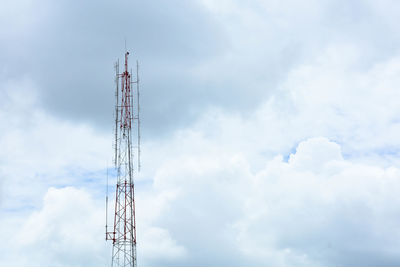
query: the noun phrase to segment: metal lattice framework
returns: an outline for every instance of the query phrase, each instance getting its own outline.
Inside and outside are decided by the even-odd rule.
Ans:
[[[135,207],[134,188],[134,176],[138,171],[140,167],[140,144],[139,93],[138,63],[137,65],[136,80],[132,82],[132,72],[128,72],[128,58],[129,52],[125,52],[125,58],[124,71],[119,74],[119,61],[115,65],[116,76],[115,80],[116,86],[115,127],[115,149],[114,162],[117,178],[115,193],[114,224],[112,232],[107,231],[107,220],[106,223],[106,240],[111,240],[113,245],[112,252],[112,267],[136,267],[136,228]],[[131,85],[136,83],[136,93],[135,97]],[[108,196],[106,200],[108,203]],[[133,143],[136,143],[134,147]]]

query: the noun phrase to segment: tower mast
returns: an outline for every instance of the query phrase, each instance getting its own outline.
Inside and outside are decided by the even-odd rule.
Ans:
[[[139,160],[139,144],[140,138],[138,135],[139,131],[139,108],[138,97],[134,102],[134,96],[131,84],[136,83],[138,88],[138,77],[132,82],[132,73],[128,71],[128,60],[129,52],[125,53],[124,71],[119,74],[119,61],[115,65],[116,76],[115,79],[116,84],[115,129],[114,166],[116,171],[117,179],[115,193],[115,202],[113,231],[109,232],[106,228],[106,240],[111,240],[113,245],[112,252],[112,267],[136,267],[136,226],[135,209],[134,186],[134,175],[138,170],[139,163],[134,164],[134,159]],[[138,146],[133,149],[134,138],[138,140]],[[138,128],[132,132],[132,128]],[[137,90],[136,97],[139,94]]]

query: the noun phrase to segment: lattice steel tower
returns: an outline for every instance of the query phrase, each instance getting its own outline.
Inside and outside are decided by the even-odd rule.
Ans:
[[[115,65],[116,102],[115,109],[115,146],[114,163],[117,179],[115,193],[115,197],[114,220],[113,231],[108,231],[107,227],[107,217],[108,195],[106,198],[106,240],[112,240],[112,267],[136,267],[136,227],[135,208],[134,185],[134,177],[138,173],[140,166],[140,149],[139,88],[138,65],[136,63],[136,77],[133,81],[132,72],[128,70],[128,58],[129,52],[125,52],[124,72],[119,73],[119,60]],[[136,84],[136,88],[130,88],[132,84]]]

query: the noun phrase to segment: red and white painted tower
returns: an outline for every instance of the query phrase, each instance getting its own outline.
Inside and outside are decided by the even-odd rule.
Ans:
[[[140,144],[139,93],[138,63],[137,65],[136,78],[133,82],[132,73],[128,69],[128,60],[129,52],[125,52],[124,72],[119,73],[119,62],[115,63],[116,78],[115,76],[116,88],[115,123],[115,147],[114,163],[117,179],[115,193],[114,222],[112,231],[108,231],[106,222],[106,240],[111,240],[113,245],[112,252],[112,267],[136,267],[136,227],[134,185],[134,176],[138,173],[140,166]],[[136,88],[130,86],[136,83]],[[105,201],[108,202],[108,196]]]

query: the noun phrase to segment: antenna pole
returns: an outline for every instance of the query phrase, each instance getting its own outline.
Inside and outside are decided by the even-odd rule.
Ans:
[[[106,183],[106,222],[105,226],[106,230],[106,241],[107,239],[108,223],[108,165],[107,168]]]
[[[140,173],[141,166],[141,162],[140,158],[141,154],[141,149],[140,144],[141,144],[140,119],[140,99],[139,80],[139,64],[137,60],[136,63],[136,75],[137,79],[136,84],[137,90],[137,114],[138,126],[137,131],[138,139],[137,137],[138,153],[138,170]]]
[[[115,81],[116,85],[115,96],[116,101],[115,106],[115,143],[114,147],[115,151],[114,157],[114,166],[117,167],[117,153],[118,143],[117,145],[118,139],[118,127],[119,103],[119,60],[117,60],[117,62],[115,64]]]

